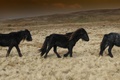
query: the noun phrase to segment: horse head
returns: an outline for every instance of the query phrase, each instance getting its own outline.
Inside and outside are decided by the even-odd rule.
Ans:
[[[81,29],[78,29],[74,32],[72,33],[70,39],[68,40],[76,39],[80,39],[80,38],[85,41],[89,41],[89,37],[85,29],[83,28],[79,28]]]
[[[25,29],[24,32],[24,39],[28,41],[32,41],[32,37],[29,30]]]
[[[82,40],[87,41],[89,41],[89,37],[88,34],[85,29],[81,28],[81,31],[80,32]]]

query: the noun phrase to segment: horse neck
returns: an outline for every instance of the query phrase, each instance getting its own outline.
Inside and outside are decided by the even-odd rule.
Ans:
[[[17,42],[20,42],[25,39],[25,36],[23,35],[23,31],[19,32],[18,31],[18,36],[19,36],[17,40],[19,41]]]
[[[74,37],[69,41],[73,41],[75,44],[81,37],[80,36],[78,37]]]

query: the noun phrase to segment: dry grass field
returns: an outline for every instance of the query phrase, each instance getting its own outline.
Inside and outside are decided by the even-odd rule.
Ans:
[[[120,33],[120,27],[119,14],[118,17],[118,21],[113,20],[114,21],[108,19],[104,21],[97,21],[73,22],[76,20],[68,22],[55,22],[52,18],[48,19],[50,17],[45,15],[44,20],[40,16],[40,19],[36,18],[30,18],[14,20],[5,21],[1,21],[0,24],[0,33],[8,33],[14,31],[22,30],[26,29],[26,28],[30,30],[32,35],[33,41],[31,42],[27,42],[25,41],[20,43],[20,48],[23,55],[22,59],[19,57],[17,52],[15,48],[12,50],[10,56],[6,58],[5,56],[7,51],[7,47],[0,47],[0,80],[119,80],[120,78],[120,48],[115,46],[114,47],[112,51],[113,53],[114,58],[109,58],[111,57],[107,56],[108,52],[106,48],[103,57],[99,58],[99,47],[104,34],[106,34],[112,32],[116,32]],[[78,41],[73,50],[73,57],[71,58],[68,56],[67,58],[61,57],[63,58],[57,58],[52,49],[48,55],[47,60],[42,57],[40,57],[40,52],[39,54],[38,50],[42,45],[46,36],[53,33],[64,34],[68,32],[74,31],[79,28],[85,28],[88,33],[90,40],[91,41],[87,42],[80,40]],[[58,49],[58,53],[62,56],[67,52],[67,49],[59,48]],[[98,20],[101,18],[97,17],[95,18]],[[114,15],[113,16],[111,12],[112,17],[116,16],[116,14]],[[93,19],[94,15],[93,17],[90,19]],[[109,17],[112,19],[111,16]]]

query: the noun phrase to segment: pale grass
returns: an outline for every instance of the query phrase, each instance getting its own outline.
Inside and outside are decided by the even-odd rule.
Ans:
[[[30,29],[33,38],[33,42],[29,42],[25,41],[20,43],[20,48],[23,55],[22,59],[19,57],[15,47],[12,51],[9,57],[7,59],[5,56],[8,48],[0,47],[0,80],[119,80],[120,78],[120,48],[116,47],[114,47],[112,53],[113,51],[114,58],[110,58],[107,54],[107,50],[105,50],[103,57],[102,56],[99,60],[99,51],[100,43],[104,34],[111,32],[120,32],[120,28],[118,23],[100,22],[94,23],[90,22],[92,23],[75,23],[55,24],[40,25],[32,26],[34,25],[29,25],[25,27],[26,28]],[[89,34],[90,40],[89,42],[81,41],[83,40],[78,41],[76,45],[73,50],[73,57],[71,58],[68,56],[67,58],[63,58],[63,55],[67,52],[67,49],[58,48],[58,52],[62,57],[62,58],[58,59],[54,53],[52,48],[50,52],[49,52],[47,60],[42,57],[40,57],[40,53],[38,51],[41,47],[45,39],[45,37],[53,33],[64,34],[67,32],[75,31],[76,29],[84,27]],[[2,23],[0,28],[2,29],[0,33],[8,33],[12,31],[24,30],[24,26],[17,26],[11,27],[11,29],[7,26],[5,27]],[[2,27],[4,27],[5,28],[3,30]],[[102,25],[105,24],[105,26]]]

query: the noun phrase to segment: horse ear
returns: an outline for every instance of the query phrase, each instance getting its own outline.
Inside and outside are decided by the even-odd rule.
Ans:
[[[81,30],[84,30],[84,28],[81,28]]]
[[[81,30],[80,33],[80,34],[84,34],[82,33],[86,30],[83,28],[79,29]]]
[[[25,31],[30,31],[27,29],[25,29]]]

